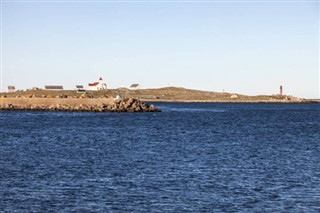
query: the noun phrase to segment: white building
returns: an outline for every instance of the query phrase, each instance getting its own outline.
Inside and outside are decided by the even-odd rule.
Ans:
[[[16,88],[15,90],[15,86],[8,86],[8,92],[10,93],[11,92],[15,92]]]
[[[98,82],[90,83],[88,85],[88,90],[95,91],[101,90],[105,90],[107,89],[107,85],[104,83],[102,78],[100,77]]]

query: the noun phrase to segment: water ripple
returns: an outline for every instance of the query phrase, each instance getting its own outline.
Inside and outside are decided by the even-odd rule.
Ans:
[[[320,119],[320,105],[238,104],[202,104],[160,103],[159,107],[164,109],[162,113],[123,114],[119,113],[98,113],[0,112],[0,212],[320,212]]]

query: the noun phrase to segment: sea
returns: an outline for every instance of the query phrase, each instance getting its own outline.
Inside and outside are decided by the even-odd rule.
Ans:
[[[0,111],[0,212],[234,212],[320,212],[320,104],[260,104],[184,103],[154,103],[163,111],[159,113],[109,113],[61,112]]]

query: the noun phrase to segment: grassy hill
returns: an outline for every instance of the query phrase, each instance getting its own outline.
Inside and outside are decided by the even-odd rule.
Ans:
[[[62,97],[75,98],[79,98],[81,95],[87,97],[95,98],[99,98],[103,96],[114,97],[120,95],[123,97],[128,97],[140,99],[144,101],[181,102],[306,102],[306,100],[290,96],[268,95],[253,96],[249,96],[238,94],[234,94],[223,92],[211,92],[207,91],[195,90],[188,89],[175,87],[164,87],[166,88],[150,89],[130,90],[126,88],[111,89],[104,91],[89,91],[84,95],[76,91],[70,90],[53,91],[45,90],[41,90],[19,91],[12,93],[0,93],[1,96],[26,98],[33,97],[61,98]]]

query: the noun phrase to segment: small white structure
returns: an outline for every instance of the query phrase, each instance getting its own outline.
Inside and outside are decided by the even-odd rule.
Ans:
[[[239,95],[234,94],[232,94],[230,98],[234,99],[239,97],[237,96]]]
[[[85,90],[83,85],[76,85],[76,91],[79,93],[84,93],[87,91]]]
[[[16,88],[15,90],[15,86],[8,86],[8,92],[10,93],[11,92],[15,92]]]
[[[132,84],[130,87],[131,90],[136,90],[140,89],[140,84]]]
[[[95,91],[101,90],[105,90],[107,89],[107,85],[104,83],[102,78],[100,77],[98,82],[90,83],[88,85],[88,90]]]

